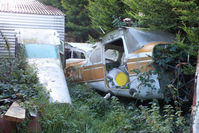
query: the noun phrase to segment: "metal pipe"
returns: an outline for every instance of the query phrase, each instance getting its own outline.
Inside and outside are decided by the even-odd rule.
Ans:
[[[197,110],[195,109],[197,109],[196,104],[197,106],[197,102],[195,101],[199,100],[197,98],[197,93],[196,93],[199,88],[197,88],[197,84],[199,69],[199,50],[198,52],[197,63],[195,77],[194,86],[193,90],[194,88],[193,93],[193,98],[192,109],[191,116],[191,120],[192,124],[191,122],[191,128],[190,132],[193,133],[197,133],[198,131],[196,130],[198,129],[194,128],[194,126],[198,126],[194,124],[196,115],[197,114]],[[197,129],[195,130],[193,129]]]

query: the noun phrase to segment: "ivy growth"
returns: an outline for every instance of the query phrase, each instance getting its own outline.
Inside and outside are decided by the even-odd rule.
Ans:
[[[23,102],[31,100],[34,97],[38,94],[38,90],[42,88],[42,87],[38,82],[36,71],[29,67],[28,66],[25,60],[24,53],[23,55],[23,51],[21,48],[21,53],[19,58],[5,58],[7,57],[1,58],[0,65],[0,113],[3,114],[5,113],[12,102],[17,101],[20,103]]]

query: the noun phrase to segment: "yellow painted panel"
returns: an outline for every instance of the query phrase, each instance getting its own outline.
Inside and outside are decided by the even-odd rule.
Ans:
[[[97,65],[92,65],[84,67],[84,69],[89,69],[99,67],[104,67],[104,65],[102,64],[95,64]]]
[[[153,69],[152,65],[149,65],[149,63],[153,62],[151,61],[147,62],[140,62],[136,63],[138,62],[133,63],[131,62],[132,63],[127,63],[128,70],[129,74],[134,74],[134,72],[132,72],[132,70],[137,69],[141,70],[141,72],[146,72],[150,70],[151,69]]]
[[[132,62],[141,61],[148,60],[152,60],[152,58],[150,57],[139,57],[141,58],[136,58],[128,59],[127,62]]]
[[[78,62],[74,62],[66,63],[65,67],[66,65],[65,69],[66,69],[72,66],[79,66],[83,64],[83,61],[76,61]]]
[[[167,42],[154,42],[150,43],[146,45],[140,49],[132,53],[139,53],[148,52],[152,52],[155,45],[165,43],[169,43]]]
[[[72,79],[73,80],[78,82],[85,81],[101,80],[104,79],[104,75],[105,73],[104,69],[104,65],[100,64],[96,65],[95,65],[83,67],[75,65],[76,66],[71,66],[66,69],[65,73],[67,77],[71,77]]]
[[[82,80],[85,81],[91,81],[95,80],[104,79],[104,67],[98,67],[96,68],[92,68],[85,70],[84,68],[82,71]]]

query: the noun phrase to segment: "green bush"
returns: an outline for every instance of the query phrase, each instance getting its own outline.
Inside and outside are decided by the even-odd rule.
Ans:
[[[137,23],[137,26],[149,28],[153,30],[156,29],[170,32],[177,35],[177,40],[178,46],[182,47],[185,50],[192,56],[196,56],[198,52],[199,45],[198,44],[199,38],[198,34],[199,32],[199,28],[198,24],[199,16],[198,10],[199,8],[199,4],[197,1],[193,0],[188,1],[176,0],[141,0],[143,1],[137,0],[127,0],[123,2],[130,8],[126,10],[128,15],[133,19],[134,19],[134,23]]]
[[[99,94],[83,84],[78,84],[68,81],[68,85],[70,92],[72,100],[72,106],[65,104],[48,104],[41,107],[42,120],[42,124],[43,132],[50,132],[87,133],[114,133],[145,132],[161,132],[165,133],[172,132],[189,132],[189,115],[182,116],[181,111],[176,111],[176,109],[170,105],[160,106],[157,100],[152,101],[151,103],[145,104],[147,106],[139,105],[135,104],[133,100],[131,103],[121,103],[117,97],[113,96],[108,100],[106,100]]]
[[[100,95],[96,92],[88,87],[84,84],[79,84],[68,81],[68,85],[72,100],[72,105],[67,104],[49,103],[48,99],[48,95],[43,88],[38,82],[37,76],[35,71],[27,66],[24,58],[19,59],[18,58],[14,59],[4,59],[4,63],[1,64],[1,74],[7,75],[1,77],[1,92],[1,98],[9,98],[13,101],[19,101],[27,110],[27,114],[26,119],[23,123],[18,125],[18,132],[27,132],[29,131],[25,128],[29,121],[29,116],[28,112],[37,109],[37,110],[41,117],[42,132],[49,133],[59,132],[78,133],[117,133],[121,132],[125,133],[134,132],[161,132],[165,133],[170,132],[188,132],[189,128],[189,115],[186,114],[183,116],[181,111],[171,105],[160,106],[156,100],[151,102],[152,103],[145,104],[146,106],[135,104],[133,99],[131,103],[126,103],[120,102],[117,97],[113,96],[108,100],[106,100]],[[9,104],[1,106],[1,112],[7,108]]]
[[[0,65],[0,100],[5,102],[0,104],[0,109],[1,107],[0,113],[5,113],[5,112],[8,108],[12,102],[17,101],[20,103],[23,102],[31,100],[31,99],[37,95],[38,95],[38,92],[42,87],[38,82],[36,71],[29,67],[27,64],[23,55],[19,55],[21,56],[18,58],[5,57],[1,58]]]

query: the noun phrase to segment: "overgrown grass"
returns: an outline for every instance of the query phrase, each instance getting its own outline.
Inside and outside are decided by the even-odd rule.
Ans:
[[[1,63],[1,73],[8,76],[1,76],[1,85],[0,87],[1,99],[9,97],[14,101],[20,99],[21,103],[27,110],[26,120],[21,124],[18,125],[18,132],[28,132],[27,128],[25,128],[29,121],[29,116],[28,112],[37,109],[41,117],[42,132],[47,133],[114,133],[149,132],[160,132],[164,133],[173,132],[189,132],[190,118],[188,114],[182,115],[181,110],[175,108],[171,105],[159,105],[157,100],[152,100],[150,103],[137,105],[133,101],[129,103],[124,103],[119,101],[117,97],[113,96],[108,100],[106,100],[100,95],[96,92],[88,87],[84,84],[79,84],[68,81],[68,87],[71,95],[72,101],[72,105],[67,104],[49,103],[48,99],[48,95],[39,83],[35,72],[31,69],[27,67],[25,62],[20,62],[16,60],[16,63],[11,63],[4,61],[7,63]],[[9,85],[10,87],[6,87]]]
[[[84,84],[77,84],[72,82],[68,82],[68,85],[70,92],[72,100],[72,106],[67,104],[58,104],[40,103],[37,101],[39,104],[39,110],[41,114],[41,121],[43,132],[48,133],[53,133],[57,132],[62,133],[68,132],[66,133],[118,133],[141,132],[160,132],[164,133],[173,132],[189,132],[189,115],[182,116],[181,111],[178,111],[170,105],[166,105],[160,107],[157,100],[154,100],[147,104],[147,106],[142,105],[136,105],[132,102],[128,103],[123,103],[119,102],[118,98],[113,96],[110,100],[106,100],[100,95],[96,92],[90,89]]]

